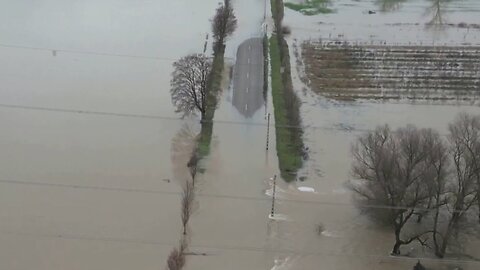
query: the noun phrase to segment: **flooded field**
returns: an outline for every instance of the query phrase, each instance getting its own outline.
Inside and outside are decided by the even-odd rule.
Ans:
[[[452,102],[474,104],[478,102],[480,91],[480,47],[467,46],[463,47],[399,46],[376,46],[360,45],[338,42],[319,42],[302,44],[302,55],[305,62],[305,68],[306,76],[312,90],[330,98],[341,99],[360,99],[403,100]]]
[[[425,100],[408,101],[412,93],[406,90],[415,87],[431,97],[440,97],[446,93],[442,88],[457,87],[456,80],[469,84],[468,89],[476,87],[478,69],[467,71],[437,74],[439,68],[434,61],[428,61],[429,53],[442,55],[439,60],[449,62],[448,52],[456,53],[459,62],[463,62],[463,56],[455,52],[458,47],[469,52],[464,57],[476,57],[478,47],[468,47],[478,43],[478,35],[473,25],[470,29],[458,27],[458,23],[475,24],[479,9],[477,1],[445,1],[440,4],[445,10],[444,17],[450,25],[430,26],[431,16],[426,13],[435,1],[332,1],[331,8],[335,8],[335,13],[306,16],[286,8],[284,24],[292,28],[292,33],[287,38],[290,48],[292,71],[294,85],[303,102],[301,113],[305,131],[304,138],[310,157],[300,174],[307,178],[304,182],[298,182],[284,187],[284,192],[296,200],[313,200],[310,211],[301,213],[305,206],[295,207],[285,201],[283,208],[284,212],[292,221],[283,226],[302,227],[295,221],[303,219],[302,225],[308,224],[309,228],[296,232],[295,237],[305,236],[301,242],[314,245],[308,250],[325,251],[317,263],[328,269],[411,269],[417,260],[387,257],[393,243],[393,234],[374,225],[353,206],[350,193],[345,187],[345,183],[351,178],[349,169],[351,162],[350,146],[357,136],[382,124],[388,124],[393,128],[412,124],[437,130],[443,135],[447,135],[447,126],[460,111],[479,115],[480,108],[473,106],[477,92],[461,90],[460,97],[450,104]],[[439,261],[434,258],[421,260],[430,269],[474,269],[478,268],[478,261]],[[303,254],[284,258],[285,268],[308,269],[318,257]],[[340,88],[344,91],[351,91],[347,95],[369,96],[356,101],[337,100],[330,97],[342,95],[335,91]],[[479,241],[472,237],[466,252],[477,258]],[[452,78],[452,84],[439,83],[439,79],[431,77],[454,76],[464,74],[468,79]],[[314,238],[316,224],[320,224],[323,231],[321,237]],[[399,49],[423,46],[416,52]],[[397,96],[389,99],[373,98],[377,96],[384,97],[389,93]],[[418,74],[414,79],[408,80],[408,71]],[[363,84],[368,86],[364,92],[354,84]],[[434,74],[423,73],[421,69],[433,70]],[[419,251],[419,247],[413,247],[406,253]],[[399,61],[392,60],[392,55],[403,60]],[[411,66],[407,60],[412,60],[416,63]],[[464,94],[468,94],[467,101],[463,101]],[[390,73],[387,67],[395,71]],[[315,71],[309,70],[314,65]],[[427,251],[424,256],[430,257]]]
[[[335,1],[330,4],[336,9],[334,13],[320,16],[300,17],[292,11],[292,17],[287,17],[286,24],[292,27],[295,37],[304,41],[299,45],[305,64],[305,78],[310,84],[311,89],[327,97],[339,99],[388,99],[438,102],[475,104],[478,100],[479,78],[478,56],[480,40],[480,27],[474,15],[480,10],[479,1],[446,1],[442,0],[422,1],[383,1]],[[359,23],[352,24],[342,18],[355,18]]]
[[[323,40],[329,39],[353,41],[358,44],[379,45],[385,43],[396,45],[480,45],[478,13],[480,10],[480,2],[472,0],[360,0],[339,0],[330,2],[330,8],[334,10],[334,13],[305,16],[298,12],[286,8],[284,24],[290,27],[296,38],[306,39]]]
[[[31,269],[164,269],[168,254],[181,238],[180,201],[181,186],[188,175],[185,166],[193,147],[192,141],[199,130],[198,120],[179,120],[171,103],[169,86],[172,62],[189,53],[201,52],[218,1],[101,1],[64,2],[55,0],[39,3],[21,1],[4,3],[0,28],[0,57],[3,61],[0,74],[4,87],[0,89],[0,122],[3,126],[0,142],[0,269]],[[303,100],[302,115],[305,127],[305,144],[309,147],[310,158],[301,173],[307,180],[288,183],[277,177],[275,216],[269,217],[272,205],[272,178],[278,171],[275,147],[275,133],[270,126],[270,146],[266,152],[266,113],[272,113],[271,97],[248,118],[233,103],[233,83],[227,84],[216,112],[211,154],[205,161],[205,172],[199,176],[194,212],[189,227],[189,254],[185,269],[303,269],[411,269],[417,259],[389,257],[393,234],[374,225],[353,206],[343,184],[349,179],[350,143],[362,132],[384,123],[397,127],[410,123],[446,132],[446,126],[460,110],[480,114],[477,106],[453,106],[331,101],[315,94],[300,80],[302,69],[293,68],[295,86]],[[286,9],[286,22],[294,29],[290,38],[292,67],[297,65],[293,45],[311,39],[328,38],[329,32],[318,30],[328,26],[332,36],[344,34],[346,39],[355,39],[364,34],[353,30],[349,37],[344,29],[352,28],[344,20],[353,12],[378,7],[377,1],[338,1],[333,6],[335,13],[308,17]],[[234,1],[239,27],[227,44],[228,66],[234,66],[238,46],[248,39],[262,36],[262,23],[269,6],[262,0]],[[453,12],[447,18],[452,22],[474,24],[475,2],[464,1],[456,6],[452,0],[450,9],[467,11],[462,15]],[[435,269],[478,268],[477,262],[425,259],[425,264]],[[412,7],[405,1],[390,15],[399,18],[412,13],[419,15],[429,3],[416,4]],[[450,26],[452,34],[446,41],[465,35],[466,29]],[[479,258],[478,243],[473,238],[468,253]],[[391,34],[390,25],[380,27],[386,37]],[[474,43],[474,35],[468,34],[464,42]]]

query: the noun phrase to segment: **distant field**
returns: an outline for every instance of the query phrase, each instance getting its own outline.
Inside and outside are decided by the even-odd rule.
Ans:
[[[395,99],[437,101],[458,101],[474,103],[480,103],[480,47],[428,46],[394,46],[384,45],[378,46],[358,45],[342,42],[305,42],[302,46],[302,54],[305,66],[306,76],[312,90],[327,97],[346,100],[365,99],[377,99],[384,100]]]

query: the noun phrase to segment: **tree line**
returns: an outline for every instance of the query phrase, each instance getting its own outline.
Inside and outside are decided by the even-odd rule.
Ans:
[[[209,97],[213,96],[213,90],[211,86],[211,80],[214,69],[213,61],[204,54],[191,54],[184,57],[173,63],[174,70],[172,74],[171,85],[170,89],[172,101],[177,113],[181,113],[183,117],[200,113],[202,123],[207,120],[207,113],[215,103],[209,102]],[[179,246],[172,249],[167,260],[167,270],[180,270],[184,268],[186,261],[186,257],[189,244],[188,237],[189,232],[188,227],[191,215],[194,211],[195,199],[195,182],[197,174],[198,157],[195,150],[186,167],[189,171],[191,178],[186,180],[182,188],[181,207],[181,219],[183,231]],[[212,23],[212,28],[214,40],[213,49],[215,54],[223,54],[227,37],[231,35],[236,28],[237,22],[230,0],[226,0],[217,8]]]
[[[212,59],[203,53],[191,54],[184,57],[173,63],[174,70],[172,74],[171,85],[171,94],[172,102],[176,109],[176,113],[180,113],[184,116],[194,115],[200,112],[201,120],[205,120],[207,109],[209,105],[208,98],[211,95],[208,81],[210,78],[212,70]],[[237,26],[237,20],[230,0],[226,0],[217,8],[212,23],[212,29],[214,41],[213,47],[214,53],[223,52],[227,38],[234,33]]]
[[[457,116],[453,122],[449,124],[446,138],[434,130],[426,128],[418,128],[412,125],[393,130],[387,125],[378,127],[374,130],[359,137],[352,145],[353,164],[352,173],[354,180],[350,181],[349,186],[359,207],[374,220],[390,227],[395,237],[391,255],[400,255],[402,246],[417,243],[432,250],[437,257],[444,258],[448,253],[461,253],[467,237],[473,235],[479,229],[480,211],[480,117],[462,113]]]

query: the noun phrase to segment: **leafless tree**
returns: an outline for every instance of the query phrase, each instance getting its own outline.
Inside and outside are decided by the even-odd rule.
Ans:
[[[194,151],[191,155],[191,156],[187,164],[188,170],[189,168],[190,175],[192,179],[192,184],[194,187],[196,178],[198,163],[199,159],[196,151]]]
[[[430,3],[431,1],[431,5],[427,7],[425,14],[427,16],[433,16],[427,24],[427,28],[430,28],[434,30],[443,30],[446,23],[446,13],[448,10],[448,6],[451,1],[452,3],[452,0],[429,0]]]
[[[174,70],[172,74],[171,85],[171,94],[172,102],[176,108],[176,112],[183,113],[184,116],[197,113],[196,111],[200,112],[202,120],[204,119],[208,104],[207,97],[207,85],[208,77],[210,73],[212,64],[210,60],[204,54],[191,54],[180,59],[173,64]]]
[[[215,42],[215,49],[216,51],[224,48],[226,38],[230,35],[236,30],[237,26],[237,20],[230,0],[224,0],[224,3],[217,8],[216,13],[213,19],[212,26],[213,35]]]
[[[444,205],[442,198],[445,192],[445,186],[448,179],[448,168],[449,164],[448,155],[448,151],[446,143],[437,132],[430,129],[426,129],[421,133],[424,138],[425,150],[426,155],[425,158],[425,172],[424,172],[421,180],[426,187],[429,197],[425,206],[425,209],[417,212],[417,223],[421,222],[423,217],[433,210]]]
[[[417,241],[424,245],[427,239],[421,238],[427,234],[427,230],[412,232],[407,236],[403,234],[403,229],[413,216],[420,214],[418,209],[426,209],[430,203],[431,192],[429,188],[433,171],[431,163],[437,164],[436,155],[429,155],[433,147],[438,147],[437,143],[431,143],[440,141],[439,134],[429,129],[418,129],[413,126],[408,126],[392,132],[388,126],[383,126],[359,138],[352,148],[354,161],[352,167],[353,176],[360,182],[349,185],[360,203],[368,205],[376,205],[387,206],[383,208],[369,208],[374,216],[382,218],[387,224],[391,225],[395,235],[395,243],[392,251],[392,255],[399,255],[401,246]]]
[[[457,117],[454,123],[449,126],[450,134],[451,132],[450,138],[451,142],[454,137],[460,138],[452,141],[461,142],[465,150],[466,157],[470,160],[470,169],[472,173],[472,177],[475,179],[477,196],[478,216],[478,220],[480,223],[480,116],[475,116],[464,113],[460,113]]]
[[[458,230],[462,222],[468,222],[468,215],[471,211],[472,207],[478,202],[478,186],[480,177],[480,142],[479,138],[480,122],[479,118],[465,114],[460,114],[453,123],[449,125],[449,130],[450,154],[453,166],[452,174],[444,196],[445,207],[436,209],[434,220],[433,236],[435,249],[435,253],[438,257],[443,258],[452,239],[459,232]],[[440,216],[440,210],[443,210],[444,215]]]
[[[182,198],[181,205],[182,203],[181,216],[183,228],[183,234],[186,235],[186,231],[188,222],[192,213],[194,197],[195,197],[194,190],[194,186],[192,182],[188,181],[187,181],[183,189]]]
[[[186,179],[190,178],[194,179],[196,174],[196,154],[197,140],[198,136],[196,128],[190,123],[185,123],[179,131],[175,135],[172,139],[171,144],[171,159],[174,179],[181,182],[182,185]],[[187,169],[185,166],[187,163]]]

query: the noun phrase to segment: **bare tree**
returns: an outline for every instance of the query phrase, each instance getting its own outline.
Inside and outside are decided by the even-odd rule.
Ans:
[[[434,226],[433,235],[435,249],[435,253],[438,257],[443,258],[450,243],[455,234],[459,233],[459,229],[462,222],[468,222],[467,216],[472,208],[478,201],[479,168],[480,154],[479,131],[480,123],[479,118],[465,114],[460,114],[453,123],[449,125],[449,131],[450,153],[453,166],[452,176],[444,196],[445,206],[443,208],[444,216],[440,217],[440,207],[437,208],[434,219]]]
[[[426,11],[426,15],[431,15],[432,19],[426,24],[429,26],[440,26],[444,24],[445,20],[444,16],[447,10],[448,6],[447,5],[453,0],[430,0],[428,1],[432,3],[431,4],[427,9]]]
[[[188,181],[187,181],[183,189],[182,198],[182,209],[181,216],[183,228],[183,235],[186,235],[186,231],[188,222],[192,213],[193,203],[195,194],[194,193],[194,186],[192,182]]]
[[[171,144],[171,159],[174,179],[181,182],[182,185],[184,183],[184,179],[188,179],[190,177],[194,178],[196,174],[196,164],[195,160],[197,143],[197,139],[196,128],[189,123],[185,123],[179,131],[175,135],[172,139]],[[185,168],[185,164],[187,164],[187,168]]]
[[[216,13],[213,19],[212,26],[213,36],[215,41],[215,45],[214,49],[217,51],[224,48],[225,43],[225,39],[235,31],[237,27],[237,20],[230,0],[224,0],[224,3],[217,8]]]
[[[438,145],[431,141],[440,142],[439,134],[429,129],[418,129],[413,126],[408,126],[392,132],[388,126],[383,126],[359,138],[352,148],[354,160],[352,168],[353,175],[360,183],[351,183],[351,188],[354,192],[358,201],[363,204],[387,206],[383,208],[370,208],[371,213],[391,225],[395,235],[395,243],[392,251],[392,255],[399,255],[401,246],[417,241],[424,245],[427,240],[421,238],[429,232],[425,229],[418,232],[412,232],[407,236],[403,234],[403,229],[413,216],[419,214],[418,209],[424,209],[428,207],[431,192],[429,188],[431,181],[427,181],[432,177],[432,168],[431,163],[438,163],[434,159],[436,155],[430,155],[431,148]]]
[[[208,77],[210,73],[212,64],[210,60],[203,54],[190,54],[173,63],[174,70],[172,74],[171,85],[171,94],[172,102],[176,108],[176,112],[181,112],[185,116],[191,114],[195,114],[196,110],[200,112],[202,120],[204,120],[208,104],[207,97],[207,85]]]
[[[392,254],[399,255],[401,246],[416,241],[425,246],[432,248],[437,257],[443,258],[447,251],[452,252],[456,249],[463,249],[465,240],[473,232],[478,233],[478,223],[473,221],[480,217],[474,214],[475,205],[480,210],[480,116],[473,116],[461,113],[449,127],[448,140],[442,139],[438,133],[429,129],[418,129],[410,125],[393,132],[385,125],[359,138],[352,148],[354,160],[352,167],[353,176],[359,180],[349,185],[360,203],[382,207],[368,207],[370,213],[392,225],[395,235],[395,243]],[[416,223],[423,223],[420,227],[409,221],[415,214],[418,218]],[[405,233],[405,228],[414,228],[413,232]],[[426,222],[421,221],[424,217],[428,218]]]
[[[199,160],[198,155],[196,151],[193,151],[189,160],[187,164],[188,170],[189,168],[190,175],[192,179],[192,185],[195,186],[195,181],[197,172],[198,162]]]

